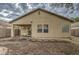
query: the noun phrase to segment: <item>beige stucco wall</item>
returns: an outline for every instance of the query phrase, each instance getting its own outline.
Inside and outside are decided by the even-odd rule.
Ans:
[[[32,37],[35,38],[46,38],[59,37],[70,37],[70,33],[66,32],[67,33],[63,33],[62,30],[63,25],[67,25],[65,24],[70,25],[71,25],[71,22],[68,21],[61,18],[47,13],[42,11],[40,11],[40,15],[39,16],[38,12],[39,11],[35,12],[18,20],[13,22],[12,25],[14,24],[32,24]],[[47,33],[38,33],[37,30],[37,25],[39,24],[48,24],[49,30],[49,32]],[[11,30],[13,31],[13,29]],[[13,32],[12,33],[13,36]],[[32,22],[33,23],[31,23],[31,22]]]

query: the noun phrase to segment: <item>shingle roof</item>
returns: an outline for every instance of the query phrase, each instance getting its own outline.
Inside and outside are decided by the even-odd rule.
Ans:
[[[40,10],[48,13],[59,17],[69,21],[72,22],[74,21],[68,18],[57,14],[44,9],[38,8],[36,9],[31,11],[22,15],[15,19],[9,22],[11,23],[17,20],[18,20],[23,17],[35,12],[36,11]]]

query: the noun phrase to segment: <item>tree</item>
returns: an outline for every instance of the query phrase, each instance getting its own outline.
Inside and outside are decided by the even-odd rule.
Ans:
[[[77,18],[73,18],[74,22],[78,22],[79,21],[79,17],[75,17]]]

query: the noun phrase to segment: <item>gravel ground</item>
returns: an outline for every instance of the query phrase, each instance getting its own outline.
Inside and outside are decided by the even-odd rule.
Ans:
[[[74,55],[79,54],[79,45],[74,44],[70,42],[64,41],[40,41],[42,42],[37,41],[35,42],[27,40],[19,40],[15,41],[0,41],[0,46],[7,47],[9,49],[8,53],[5,54],[12,55]]]

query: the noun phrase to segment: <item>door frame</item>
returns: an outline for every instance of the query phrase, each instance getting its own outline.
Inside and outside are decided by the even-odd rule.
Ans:
[[[14,29],[14,36],[20,36],[21,33],[20,29]]]

